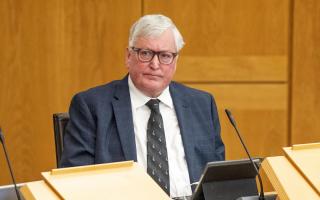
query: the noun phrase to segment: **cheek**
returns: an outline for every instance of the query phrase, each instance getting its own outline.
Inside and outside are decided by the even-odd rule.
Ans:
[[[171,67],[167,69],[166,74],[166,76],[170,79],[174,76],[176,69],[176,67],[175,66],[171,66]]]
[[[130,58],[128,58],[126,62],[126,65],[129,72],[133,71],[135,68],[137,64],[134,59]]]
[[[128,65],[128,67],[127,65],[129,73],[131,76],[138,77],[142,75],[145,68],[145,67],[146,66],[140,65],[137,63],[133,61],[131,61]]]

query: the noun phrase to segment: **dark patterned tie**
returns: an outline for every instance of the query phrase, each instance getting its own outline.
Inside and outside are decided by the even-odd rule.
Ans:
[[[169,171],[167,151],[163,123],[162,117],[159,108],[159,99],[152,99],[145,104],[150,108],[151,112],[147,127],[147,172],[170,197],[170,186]]]

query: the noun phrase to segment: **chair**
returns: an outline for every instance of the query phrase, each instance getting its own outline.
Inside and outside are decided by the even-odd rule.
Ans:
[[[67,113],[56,113],[54,114],[53,115],[53,119],[54,133],[55,141],[56,157],[57,167],[61,166],[60,165],[60,159],[62,154],[63,148],[63,140],[65,128],[69,120],[69,114]]]

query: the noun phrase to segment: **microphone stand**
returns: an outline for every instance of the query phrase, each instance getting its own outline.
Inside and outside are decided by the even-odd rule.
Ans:
[[[261,177],[258,169],[256,165],[253,161],[245,144],[244,143],[242,138],[236,125],[236,123],[231,113],[228,109],[225,109],[226,115],[227,113],[228,118],[232,125],[235,129],[238,136],[241,142],[241,143],[245,150],[247,155],[255,170],[257,174],[259,182],[260,187],[260,191],[259,200],[265,200],[263,186]]]

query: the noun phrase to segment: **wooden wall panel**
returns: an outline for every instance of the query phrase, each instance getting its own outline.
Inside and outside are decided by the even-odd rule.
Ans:
[[[320,122],[319,124],[320,117],[319,113],[320,107],[320,40],[320,0],[295,0],[294,9],[294,18],[293,51],[292,66],[293,64],[292,73],[292,123],[291,127],[292,135],[291,144],[296,144],[314,142],[320,142]]]
[[[288,65],[287,60],[287,56],[213,56],[185,56],[183,52],[179,59],[178,69],[175,78],[176,81],[187,82],[248,82],[287,82],[288,73],[287,72]]]
[[[182,0],[177,0],[173,1],[167,0],[160,1],[144,0],[144,13],[162,13],[172,18],[181,31],[186,41],[186,45],[183,51],[184,55],[201,56],[236,56],[259,55],[286,55],[287,51],[288,15],[288,4],[289,0],[264,0],[260,1],[252,0],[244,0],[240,1],[232,0],[193,0],[186,2]]]
[[[237,136],[226,115],[224,110],[228,109],[232,112],[245,141],[253,156],[262,156],[281,155],[282,151],[281,147],[286,146],[287,142],[287,134],[283,134],[287,132],[287,95],[288,93],[286,84],[277,85],[279,84],[187,84],[190,86],[210,92],[214,95],[218,107],[221,126],[221,133],[226,146],[226,155],[227,159],[232,159],[245,158],[247,157],[243,148]]]
[[[54,150],[51,120],[51,112],[54,94],[52,90],[54,87],[52,80],[54,76],[53,71],[58,65],[58,54],[59,50],[56,44],[58,41],[58,31],[59,21],[58,10],[59,6],[57,1],[18,1],[4,0],[0,1],[1,25],[1,34],[0,41],[2,48],[0,48],[0,71],[1,75],[0,86],[0,122],[6,137],[6,142],[7,146],[15,173],[18,182],[33,180],[41,175],[38,172],[49,169],[54,165]],[[0,165],[1,167],[0,180],[0,184],[10,183],[9,174],[1,149]]]
[[[13,166],[18,182],[36,180],[40,178],[40,172],[55,168],[55,155],[52,122],[52,114],[56,112],[66,112],[68,108],[71,98],[76,92],[101,83],[120,78],[126,73],[125,66],[125,48],[127,44],[128,32],[131,25],[141,14],[141,0],[80,1],[74,0],[36,0],[32,1],[4,0],[0,2],[1,37],[0,44],[6,48],[0,48],[0,122],[5,134],[8,148],[12,161]],[[0,185],[11,183],[1,149],[0,154]]]
[[[129,29],[131,25],[141,14],[141,9],[140,0],[129,1],[125,0],[119,1],[114,0],[102,1],[85,1],[69,0],[63,1],[62,26],[62,37],[61,41],[63,48],[61,53],[62,59],[62,66],[57,74],[61,75],[56,79],[61,85],[59,86],[61,97],[61,105],[65,111],[69,104],[72,95],[81,90],[113,80],[121,78],[126,74],[125,59],[125,50],[128,44],[128,39]]]

